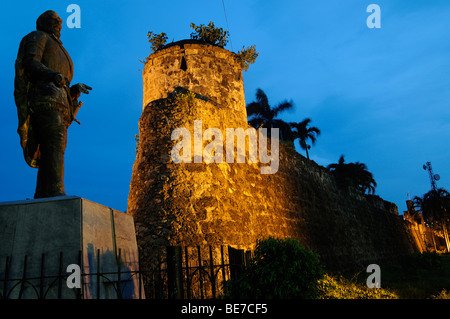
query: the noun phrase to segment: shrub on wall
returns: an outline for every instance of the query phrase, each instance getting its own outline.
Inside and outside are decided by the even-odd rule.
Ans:
[[[166,43],[168,38],[166,35],[166,33],[162,32],[158,34],[149,31],[147,35],[148,39],[148,40],[151,44],[151,50],[154,52],[158,50],[163,48]]]
[[[246,48],[244,48],[239,52],[238,52],[236,56],[244,71],[248,71],[249,65],[254,63],[259,54],[256,50],[256,49],[255,45]]]
[[[198,26],[193,23],[189,24],[194,31],[191,35],[191,39],[199,40],[215,45],[217,45],[223,48],[228,43],[229,32],[222,29],[223,28],[215,27],[214,23],[210,21],[208,25],[206,26],[202,24],[198,25]]]
[[[208,25],[202,25],[204,24],[197,25],[191,22],[190,27],[195,31],[190,34],[191,39],[202,41],[208,44],[216,45],[223,48],[226,46],[229,40],[229,32],[221,28],[215,26],[213,22],[210,21]],[[256,50],[255,44],[246,48],[243,47],[242,50],[236,53],[236,58],[241,65],[244,71],[248,70],[250,64],[254,64],[259,54]],[[165,32],[157,34],[153,32],[149,31],[147,35],[148,39],[151,44],[152,53],[165,47],[168,38]]]
[[[261,298],[272,299],[305,299],[316,298],[318,295],[318,281],[323,277],[323,272],[317,254],[302,247],[298,240],[289,238],[285,239],[279,239],[271,237],[257,242],[255,253],[249,265],[241,277],[235,280],[229,280],[224,285],[224,293],[226,298],[250,299],[257,299]]]

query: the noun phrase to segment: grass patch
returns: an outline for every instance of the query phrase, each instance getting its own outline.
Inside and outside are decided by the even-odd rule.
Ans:
[[[381,287],[391,292],[401,299],[450,299],[450,255],[441,255],[434,253],[425,253],[421,254],[417,253],[406,256],[399,264],[391,265],[380,265],[381,269]],[[357,275],[356,281],[361,284],[365,283],[368,273],[362,272]]]
[[[409,256],[403,261],[401,265],[388,266],[382,269],[382,287],[388,287],[395,290],[402,299],[411,299],[444,298],[449,296],[450,284],[450,255],[442,255],[427,253],[423,254],[414,254]]]
[[[319,282],[320,299],[397,299],[399,298],[397,294],[389,290],[381,288],[377,289],[373,288],[374,289],[369,288],[364,284],[359,283],[353,279],[348,279],[342,276],[334,276],[327,274]]]

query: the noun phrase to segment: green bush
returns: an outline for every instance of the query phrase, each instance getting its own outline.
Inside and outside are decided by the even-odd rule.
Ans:
[[[147,33],[148,40],[151,44],[151,48],[153,52],[154,52],[164,47],[165,43],[166,43],[168,38],[166,35],[166,33],[162,32],[160,34],[156,34],[150,31]]]
[[[249,65],[254,63],[259,54],[256,50],[255,45],[245,48],[241,48],[243,49],[239,52],[238,52],[236,56],[244,71],[248,71]]]
[[[247,299],[311,299],[318,297],[318,281],[323,277],[323,271],[319,262],[319,258],[317,254],[302,247],[299,241],[291,238],[285,239],[270,238],[258,241],[254,255],[249,265],[240,278],[227,281],[224,285],[224,293],[226,298]]]
[[[215,26],[213,22],[208,22],[210,23],[206,26],[202,24],[198,26],[193,23],[189,24],[194,31],[191,35],[192,39],[200,40],[211,44],[220,46],[224,48],[228,41],[229,32]]]

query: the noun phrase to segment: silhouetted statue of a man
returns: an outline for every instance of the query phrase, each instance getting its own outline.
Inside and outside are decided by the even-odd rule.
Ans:
[[[61,196],[65,195],[64,182],[64,156],[67,140],[67,129],[75,119],[77,113],[82,104],[78,99],[82,93],[88,94],[92,88],[84,84],[78,84],[70,86],[73,76],[73,63],[69,55],[62,45],[60,34],[62,27],[62,20],[55,11],[46,11],[36,21],[36,31],[31,32],[22,39],[16,61],[15,89],[14,94],[18,112],[19,124],[18,131],[26,162],[30,166],[38,169],[37,183],[34,198]]]

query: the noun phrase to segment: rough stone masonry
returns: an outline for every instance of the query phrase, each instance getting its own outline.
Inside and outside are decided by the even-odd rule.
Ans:
[[[151,263],[150,257],[155,248],[170,245],[196,246],[213,245],[227,245],[242,249],[254,249],[257,240],[268,236],[297,238],[308,248],[318,252],[327,269],[339,271],[364,269],[370,264],[388,261],[412,251],[413,247],[403,225],[396,206],[376,196],[363,195],[338,189],[326,168],[322,167],[280,144],[279,170],[276,174],[264,175],[260,172],[261,163],[173,163],[169,154],[176,142],[171,139],[171,134],[176,128],[183,127],[190,129],[192,135],[194,120],[202,120],[203,129],[214,127],[223,131],[227,128],[248,128],[241,67],[232,52],[216,46],[186,40],[171,44],[149,56],[143,72],[144,90],[144,107],[139,123],[140,144],[133,169],[127,213],[134,216],[138,244],[142,266]],[[182,98],[190,95],[191,99]]]

